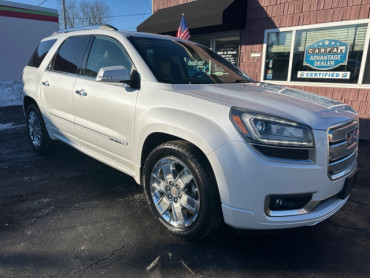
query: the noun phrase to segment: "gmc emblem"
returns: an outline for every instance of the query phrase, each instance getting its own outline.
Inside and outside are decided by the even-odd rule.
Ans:
[[[346,136],[346,142],[347,148],[349,148],[355,143],[358,141],[358,129],[356,129],[352,131],[347,133]]]

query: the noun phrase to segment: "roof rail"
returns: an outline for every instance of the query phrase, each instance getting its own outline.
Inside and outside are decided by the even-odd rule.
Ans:
[[[104,24],[102,25],[87,26],[76,28],[71,28],[60,30],[56,33],[64,33],[77,31],[86,30],[100,29],[105,30],[118,30],[118,29],[112,26],[107,24]]]

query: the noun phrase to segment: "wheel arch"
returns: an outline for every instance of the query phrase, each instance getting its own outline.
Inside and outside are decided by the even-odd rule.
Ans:
[[[207,165],[210,169],[211,170],[214,177],[215,177],[212,166],[206,154],[202,149],[192,142],[186,139],[166,133],[160,132],[153,132],[147,136],[143,144],[141,149],[140,166],[140,180],[141,182],[142,170],[145,162],[148,156],[153,149],[162,144],[170,141],[181,140],[186,142],[190,144],[194,147],[196,151],[204,160],[208,165]]]
[[[26,112],[26,111],[29,105],[33,103],[35,103],[39,108],[40,109],[39,105],[37,103],[33,98],[26,95],[23,100],[23,109],[25,114]]]

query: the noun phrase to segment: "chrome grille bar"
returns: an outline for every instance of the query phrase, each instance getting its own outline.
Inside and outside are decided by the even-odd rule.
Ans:
[[[353,170],[357,166],[357,162],[358,138],[358,131],[357,133],[357,137],[353,139],[354,141],[353,143],[349,139],[347,143],[347,136],[351,139],[352,134],[350,133],[359,128],[359,123],[357,119],[352,122],[330,128],[328,132],[329,147],[328,170],[328,175],[330,179],[334,180],[344,176]]]

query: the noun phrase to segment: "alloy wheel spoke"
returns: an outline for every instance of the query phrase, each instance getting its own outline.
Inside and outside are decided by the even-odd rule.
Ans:
[[[186,224],[185,221],[185,220],[181,206],[177,205],[172,205],[173,214],[176,216],[176,220],[177,224]]]
[[[186,186],[193,178],[193,177],[190,171],[186,168],[184,168],[179,174],[176,179],[176,183],[179,184],[181,190],[183,190]]]
[[[171,203],[169,202],[162,196],[156,205],[157,208],[161,215],[165,214],[169,209],[171,207]]]
[[[170,160],[169,159],[162,163],[162,168],[164,177],[167,183],[174,180],[174,173],[176,173],[175,166],[174,168],[174,163]]]
[[[187,209],[191,211],[192,213],[196,213],[198,211],[199,205],[199,201],[188,195],[184,193],[183,193],[181,201],[181,206],[182,206]]]
[[[164,194],[167,192],[165,190],[166,182],[161,179],[156,175],[153,173],[152,172],[152,177],[154,181],[152,181],[152,186],[157,190]]]

